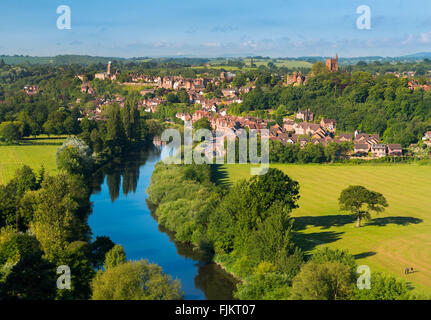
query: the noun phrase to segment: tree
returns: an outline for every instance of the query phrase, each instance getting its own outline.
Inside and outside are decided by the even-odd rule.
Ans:
[[[291,232],[293,224],[293,219],[283,213],[283,206],[277,201],[270,209],[269,216],[262,222],[260,222],[250,236],[247,248],[249,255],[254,257],[259,261],[266,261],[275,264],[281,260],[283,256],[287,256],[294,252],[294,246],[291,240],[292,237]]]
[[[90,246],[91,255],[91,259],[92,263],[95,268],[99,268],[104,264],[106,255],[115,245],[115,244],[109,237],[103,236],[97,236],[95,240]]]
[[[112,268],[116,267],[116,266],[126,262],[126,254],[123,247],[120,245],[114,245],[114,247],[106,253],[104,267],[106,269]]]
[[[55,295],[55,275],[54,266],[50,263],[42,258],[43,253],[38,242],[35,237],[28,234],[16,234],[14,230],[10,229],[2,229],[0,233],[0,299],[9,298],[15,298],[36,300],[43,299],[52,299]]]
[[[235,297],[241,300],[288,300],[290,293],[290,288],[288,284],[288,278],[286,275],[274,272],[270,272],[268,273],[261,273],[255,274],[246,278],[247,281],[239,284],[236,292],[235,293]]]
[[[177,95],[179,102],[182,103],[189,104],[190,102],[189,94],[187,92],[184,88],[182,88],[178,90]]]
[[[107,133],[106,140],[108,145],[111,149],[110,151],[116,154],[121,153],[122,147],[126,139],[125,131],[123,125],[120,109],[118,104],[114,103],[114,104],[108,107]]]
[[[100,271],[92,281],[92,300],[178,300],[182,298],[182,293],[180,289],[180,284],[178,280],[174,280],[169,276],[163,273],[160,266],[152,264],[145,260],[122,263],[114,267],[106,269],[105,271]]]
[[[387,201],[383,195],[377,192],[371,191],[362,186],[349,186],[347,189],[343,190],[339,198],[340,209],[344,211],[350,211],[357,220],[356,227],[361,227],[361,222],[363,219],[368,220],[371,218],[370,211],[373,211],[377,213],[383,212],[388,205]]]
[[[230,189],[228,193],[223,199],[217,209],[216,213],[210,216],[210,222],[208,228],[210,238],[214,241],[215,248],[222,251],[229,252],[235,249],[244,249],[249,245],[249,236],[257,237],[272,243],[274,247],[279,248],[280,240],[275,235],[276,231],[272,230],[277,222],[271,220],[265,223],[265,220],[276,213],[282,215],[273,218],[283,222],[283,226],[277,226],[278,229],[283,228],[283,233],[278,236],[285,237],[289,234],[288,214],[298,206],[297,202],[299,198],[299,184],[281,171],[277,169],[271,168],[266,175],[255,176],[248,181],[240,181]],[[253,234],[260,226],[264,229],[271,230],[271,235]],[[265,253],[259,249],[258,251],[265,255]]]
[[[356,289],[355,295],[355,299],[360,300],[407,300],[409,297],[409,290],[407,285],[404,281],[400,281],[393,277],[382,274],[377,272],[372,272],[370,281],[371,283],[371,288],[368,290],[362,290]]]
[[[203,129],[212,130],[211,125],[209,121],[205,116],[194,123],[194,129],[196,130]]]
[[[67,133],[68,135],[77,134],[79,131],[79,123],[76,118],[72,117],[73,116],[68,116],[65,120],[63,124],[63,126],[66,134]]]
[[[16,123],[12,122],[4,122],[0,124],[0,138],[7,143],[14,143],[18,142],[21,138],[21,134],[19,128],[19,127]]]
[[[315,63],[314,63],[311,69],[311,74],[316,75],[318,75],[322,73],[327,73],[329,72],[328,69],[323,62],[317,62]]]
[[[356,264],[354,256],[350,254],[347,250],[333,249],[328,247],[324,247],[319,249],[313,254],[312,259],[313,262],[320,264],[327,262],[338,262],[348,266],[351,271],[353,281],[356,276]]]
[[[311,261],[304,265],[299,274],[294,278],[290,298],[293,300],[345,300],[351,298],[354,288],[354,282],[352,282],[351,275],[349,267],[339,262],[332,262],[316,263]]]
[[[49,176],[45,178],[42,184],[42,188],[34,193],[34,201],[33,205],[34,211],[34,218],[30,225],[31,230],[34,232],[46,256],[51,259],[58,255],[62,250],[66,249],[69,243],[81,239],[85,229],[79,219],[89,210],[88,192],[83,181],[75,176],[68,176],[62,172],[54,177]]]
[[[70,146],[58,154],[57,161],[57,165],[60,170],[64,170],[71,174],[83,174],[87,171],[87,167],[85,165],[76,148]]]
[[[84,241],[76,241],[69,244],[63,251],[59,252],[55,260],[56,266],[67,265],[71,271],[71,288],[69,289],[57,290],[57,294],[56,299],[63,300],[73,300],[71,299],[88,300],[91,296],[91,282],[95,274],[92,266],[90,248],[88,243]]]
[[[59,169],[62,169],[71,174],[81,174],[85,175],[91,171],[93,164],[92,152],[85,142],[75,137],[69,137],[57,151],[56,155],[57,157],[57,165]]]
[[[16,194],[20,197],[21,197],[25,194],[24,193],[30,190],[35,190],[38,188],[36,176],[32,169],[28,166],[24,165],[15,172],[15,176],[11,182],[15,185],[16,189]]]

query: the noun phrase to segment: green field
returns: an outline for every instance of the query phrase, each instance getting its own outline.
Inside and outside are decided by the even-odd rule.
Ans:
[[[261,65],[267,66],[269,62],[273,62],[275,66],[279,67],[296,68],[311,68],[312,64],[308,62],[304,61],[290,60],[285,60],[273,59],[275,60],[269,59],[253,59],[253,63],[258,67]],[[244,59],[243,61],[246,65],[250,65],[251,61],[251,59]]]
[[[403,165],[272,165],[285,172],[301,184],[299,208],[294,211],[296,233],[295,238],[298,244],[310,254],[320,244],[349,250],[357,258],[358,264],[368,265],[372,271],[382,271],[407,280],[420,292],[431,295],[431,166]],[[341,191],[350,185],[362,185],[372,190],[383,193],[389,203],[389,207],[383,214],[374,215],[372,220],[361,228],[355,228],[353,219],[344,212],[340,212],[338,205],[338,198]],[[220,183],[231,183],[242,178],[249,178],[251,168],[247,165],[226,165],[218,171]],[[416,272],[405,277],[404,270],[408,266],[414,268]]]
[[[53,173],[56,169],[56,152],[64,139],[63,137],[53,137],[49,138],[45,137],[40,137],[36,139],[27,139],[22,141],[20,145],[14,145],[10,146],[4,145],[0,145],[0,184],[6,184],[12,179],[16,170],[25,164],[29,166],[35,170],[39,170],[42,165],[44,166],[47,173]]]
[[[251,59],[241,59],[247,65],[241,69],[244,71],[254,70],[255,69],[262,65],[267,66],[269,62],[273,62],[277,67],[298,68],[311,68],[312,64],[308,62],[304,61],[289,60],[273,59],[253,59],[253,64],[257,65],[253,67],[250,67]],[[229,66],[225,65],[225,61],[214,60],[210,62],[210,66],[195,66],[191,68],[196,69],[225,69],[223,70],[234,72],[239,70],[239,68],[235,66]]]

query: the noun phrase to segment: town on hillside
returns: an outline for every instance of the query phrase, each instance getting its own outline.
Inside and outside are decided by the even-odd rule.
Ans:
[[[274,123],[274,119],[262,119],[250,116],[236,116],[227,114],[229,106],[234,103],[239,104],[243,102],[242,95],[254,90],[254,86],[235,87],[232,83],[235,77],[235,73],[222,71],[218,77],[211,77],[186,78],[179,76],[153,76],[142,74],[129,74],[130,82],[119,84],[146,87],[139,91],[143,97],[138,103],[139,109],[149,113],[156,113],[159,107],[167,103],[166,96],[150,97],[155,90],[160,89],[170,92],[175,92],[181,89],[186,90],[188,97],[188,103],[196,106],[194,113],[178,112],[176,118],[194,123],[202,118],[206,118],[214,131],[223,131],[226,138],[235,137],[237,130],[246,128],[256,130],[269,129],[269,138],[274,141],[279,141],[284,144],[297,144],[302,148],[309,144],[321,144],[326,147],[331,141],[338,144],[344,142],[351,143],[352,147],[348,157],[367,159],[380,158],[388,156],[398,157],[403,155],[403,149],[400,143],[384,144],[378,134],[355,131],[351,132],[337,132],[337,120],[325,118],[321,114],[318,118],[309,108],[297,110],[293,115],[283,118],[282,124]],[[83,75],[76,75],[82,81],[81,92],[95,97],[95,109],[86,111],[84,116],[94,119],[103,119],[102,114],[103,106],[117,103],[123,108],[125,99],[118,94],[113,98],[97,97],[95,91],[89,82],[84,80]],[[286,76],[283,86],[300,86],[308,82],[308,77],[296,71]],[[113,64],[109,61],[106,72],[94,74],[94,79],[116,81],[120,73],[118,69],[113,71]],[[223,83],[222,98],[207,97],[205,90],[209,85],[219,86]],[[327,59],[325,65],[329,72],[339,72],[338,55],[336,57]],[[420,87],[429,91],[428,85],[413,85],[418,82],[412,78],[409,82],[409,89],[414,90]],[[424,135],[423,141],[427,144],[431,144],[430,131]],[[27,90],[37,90],[32,87],[28,87]],[[411,77],[415,75],[411,73],[405,76]],[[402,77],[398,73],[396,77]]]

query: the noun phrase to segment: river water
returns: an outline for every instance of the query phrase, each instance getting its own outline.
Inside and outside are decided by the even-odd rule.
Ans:
[[[121,244],[126,251],[127,259],[132,260],[146,259],[161,266],[164,272],[181,281],[182,288],[185,298],[191,300],[230,300],[235,286],[235,280],[215,264],[210,264],[200,261],[200,255],[190,245],[175,242],[171,236],[157,222],[151,213],[147,200],[148,196],[146,190],[150,183],[151,176],[157,162],[166,156],[166,149],[153,148],[131,153],[121,159],[116,159],[102,168],[96,173],[92,184],[93,192],[91,198],[93,205],[93,211],[88,220],[89,224],[94,236],[108,236],[117,244]]]

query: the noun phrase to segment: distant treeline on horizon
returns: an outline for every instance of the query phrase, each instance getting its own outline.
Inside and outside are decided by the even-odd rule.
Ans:
[[[196,57],[161,57],[157,58],[147,57],[135,57],[131,58],[111,57],[94,56],[84,55],[60,55],[48,57],[43,57],[23,55],[0,55],[0,57],[6,64],[15,65],[23,64],[40,65],[50,64],[53,65],[69,65],[73,64],[86,65],[102,63],[108,63],[108,61],[129,62],[143,62],[151,60],[161,62],[175,62],[179,64],[194,65],[202,65],[217,61],[218,65],[223,60],[227,62],[234,60],[244,61],[245,59],[264,60],[283,60],[304,61],[312,63],[319,61],[323,61],[329,57],[323,56],[284,57],[275,58],[259,56],[237,57],[200,58]],[[399,62],[418,62],[427,59],[431,59],[431,52],[423,52],[410,55],[395,57],[370,56],[362,57],[354,57],[348,58],[340,56],[339,61],[341,65],[351,65],[363,61],[369,63],[374,61],[394,63]]]

